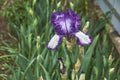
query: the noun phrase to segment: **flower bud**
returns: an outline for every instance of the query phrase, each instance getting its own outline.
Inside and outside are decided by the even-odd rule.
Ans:
[[[57,8],[59,8],[61,6],[61,2],[60,0],[57,4]]]
[[[80,59],[77,59],[77,61],[75,65],[75,69],[74,67],[76,73],[77,72],[78,72],[80,68],[81,64],[81,63]]]
[[[33,11],[30,7],[28,10],[28,11],[32,16],[34,12]]]
[[[83,32],[87,33],[89,26],[89,21],[87,21],[83,29]]]
[[[104,76],[104,80],[107,80],[106,76],[105,78]]]
[[[35,5],[36,1],[37,0],[33,0],[33,7]]]
[[[114,72],[115,70],[115,68],[110,68],[109,72],[110,74]]]
[[[70,6],[73,10],[74,6],[74,5],[71,1],[70,3]]]
[[[85,80],[85,73],[81,73],[79,80]]]
[[[36,46],[39,50],[40,46],[40,36],[37,36],[36,42],[37,40]]]
[[[39,79],[40,80],[44,80],[42,76],[42,74]]]
[[[53,11],[54,12],[56,12],[55,8]]]
[[[114,59],[113,58],[111,54],[110,54],[108,59],[110,63],[112,63]]]

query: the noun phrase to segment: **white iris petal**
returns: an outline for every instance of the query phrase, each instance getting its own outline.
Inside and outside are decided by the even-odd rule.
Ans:
[[[85,44],[90,44],[91,42],[90,36],[87,35],[80,31],[76,33],[75,32],[75,36],[79,39],[80,43]]]
[[[56,34],[55,34],[49,42],[48,41],[47,47],[50,49],[55,49],[58,45],[60,41],[60,36]]]

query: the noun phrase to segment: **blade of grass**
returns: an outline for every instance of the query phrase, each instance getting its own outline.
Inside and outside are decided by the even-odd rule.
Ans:
[[[87,73],[87,69],[89,68],[92,55],[94,52],[95,47],[97,43],[99,36],[100,35],[96,36],[93,42],[88,49],[83,60],[82,65],[80,71],[80,73],[83,72]]]

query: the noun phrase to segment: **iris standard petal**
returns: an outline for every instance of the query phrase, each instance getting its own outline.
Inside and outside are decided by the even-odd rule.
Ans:
[[[62,41],[63,37],[64,36],[55,34],[52,38],[47,44],[47,48],[53,50],[57,48]]]
[[[72,26],[72,18],[67,14],[63,12],[55,12],[51,17],[51,21],[55,30],[57,33],[57,34],[62,35],[68,34],[71,33],[72,29],[71,30]]]
[[[51,21],[55,30],[57,33],[57,34],[61,35],[65,35],[63,34],[67,33],[65,22],[65,18],[64,20],[65,14],[62,12],[57,12],[53,13],[53,15],[51,17]]]
[[[51,21],[55,30],[57,33],[57,34],[62,35],[71,34],[69,33],[77,32],[79,30],[80,24],[80,19],[79,15],[78,15],[74,13],[70,10],[69,10],[65,12],[57,12],[53,13],[53,15],[51,17]]]
[[[77,44],[81,45],[82,46],[89,44],[91,44],[92,40],[90,35],[86,35],[86,34],[80,31],[75,33],[74,34],[77,39]]]
[[[80,28],[81,23],[80,18],[80,16],[79,15],[74,13],[72,10],[68,10],[67,13],[67,15],[68,13],[70,17],[71,15],[73,22],[74,20],[74,25],[76,30],[79,30]]]

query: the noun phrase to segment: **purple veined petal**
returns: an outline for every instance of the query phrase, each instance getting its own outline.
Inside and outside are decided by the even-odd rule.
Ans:
[[[65,16],[64,12],[56,12],[54,13],[53,13],[51,17],[51,21],[55,30],[57,33],[57,34],[62,35],[66,34],[67,33],[65,21]]]
[[[80,31],[75,33],[74,34],[74,35],[77,39],[77,44],[81,45],[82,46],[89,44],[93,43],[92,42],[91,36],[90,35],[86,35],[86,34]]]
[[[74,11],[69,10],[65,12],[57,12],[53,13],[53,15],[51,17],[51,21],[55,30],[57,33],[57,34],[62,35],[64,35],[76,32],[79,30],[80,26],[81,22],[80,24],[80,19],[79,15],[78,15],[74,13],[72,12]]]
[[[72,29],[71,30],[72,26],[72,19],[69,15],[64,12],[57,12],[53,13],[53,15],[51,17],[51,21],[55,30],[57,33],[57,34],[62,35],[69,34],[70,33]]]
[[[63,37],[64,36],[60,35],[55,34],[52,38],[47,44],[47,48],[51,50],[55,50],[59,45],[62,41],[63,39]]]
[[[81,21],[80,20],[80,16],[79,15],[74,13],[72,10],[68,10],[67,13],[68,14],[72,17],[72,20],[76,23],[74,25],[76,29],[80,29]]]

